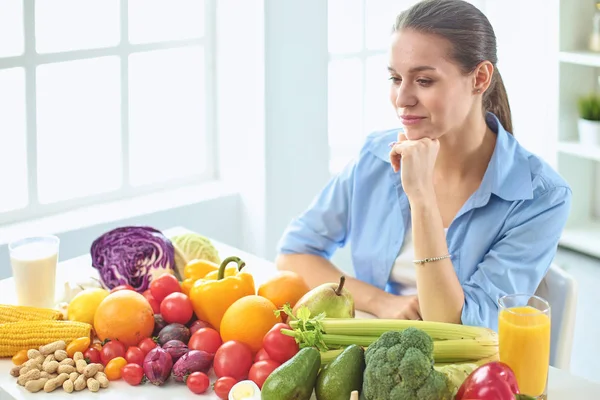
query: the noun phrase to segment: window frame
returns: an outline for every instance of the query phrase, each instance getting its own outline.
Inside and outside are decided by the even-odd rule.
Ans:
[[[112,47],[108,47],[38,54],[36,50],[35,25],[35,5],[33,1],[23,0],[24,51],[21,55],[0,58],[0,70],[14,68],[23,68],[25,73],[25,87],[26,143],[28,203],[25,207],[0,212],[0,225],[24,221],[68,211],[76,208],[101,204],[113,201],[123,200],[158,192],[198,184],[217,179],[218,175],[218,144],[216,120],[216,0],[204,0],[204,37],[198,38],[137,44],[129,43],[128,9],[129,5],[128,0],[120,0],[120,43]],[[122,183],[120,188],[109,192],[79,197],[46,204],[39,203],[38,193],[37,146],[36,70],[39,65],[96,58],[115,55],[120,61],[121,111]],[[207,148],[202,156],[207,158],[207,170],[203,173],[183,178],[145,185],[132,186],[129,174],[129,55],[137,53],[151,51],[189,47],[200,45],[204,46],[205,114],[205,129]]]

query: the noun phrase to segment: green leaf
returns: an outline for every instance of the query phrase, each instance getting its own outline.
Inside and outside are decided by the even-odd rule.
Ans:
[[[303,306],[298,309],[297,314],[298,319],[304,322],[308,321],[310,317],[310,311],[307,306]]]

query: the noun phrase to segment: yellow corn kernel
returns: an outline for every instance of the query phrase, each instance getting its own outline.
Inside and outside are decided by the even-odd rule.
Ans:
[[[38,320],[36,321],[26,321],[0,324],[0,357],[11,357],[20,350],[25,349],[36,349],[44,345],[61,340],[67,344],[76,339],[82,337],[91,337],[92,326],[86,323],[74,321]]]
[[[46,308],[41,308],[22,306],[0,304],[0,324],[25,321],[46,320],[61,320],[62,316],[61,312],[57,310]]]

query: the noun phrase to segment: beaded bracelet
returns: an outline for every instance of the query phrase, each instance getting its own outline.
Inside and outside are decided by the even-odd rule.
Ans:
[[[414,260],[413,263],[418,264],[423,264],[431,262],[433,262],[449,258],[452,256],[449,254],[447,254],[447,255],[439,257],[427,258],[420,260]]]

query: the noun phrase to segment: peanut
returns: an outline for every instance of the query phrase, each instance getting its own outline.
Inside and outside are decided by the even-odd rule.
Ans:
[[[105,374],[102,372],[97,372],[94,377],[100,384],[100,387],[103,388],[107,388],[109,385],[109,381]]]
[[[87,381],[87,385],[88,389],[92,392],[98,392],[100,388],[100,384],[99,383],[96,379],[93,378],[89,378]]]
[[[33,370],[39,370],[40,366],[38,365],[29,365],[31,366],[22,367],[19,372],[19,376],[24,375]]]
[[[39,364],[40,365],[43,363],[44,359],[44,357],[40,355],[39,357],[32,359],[29,360],[21,364],[21,368],[30,367],[32,367],[39,368]]]
[[[53,391],[57,388],[63,385],[64,382],[69,379],[69,374],[64,373],[57,376],[57,377],[47,381],[44,386],[44,391],[48,393],[52,392]]]
[[[46,345],[42,346],[39,348],[39,352],[44,356],[55,353],[58,350],[64,350],[66,349],[66,345],[65,341],[60,340],[62,341],[56,341]]]
[[[94,377],[99,371],[99,368],[101,364],[96,363],[92,363],[85,367],[83,373],[86,378]]]
[[[10,371],[11,376],[15,377],[19,377],[21,368],[21,366],[14,366]]]
[[[47,378],[39,378],[39,379],[28,381],[25,385],[25,389],[32,393],[35,393],[43,389],[45,385],[48,380]]]
[[[74,367],[70,365],[60,365],[57,372],[60,374],[64,373],[71,374],[71,373],[76,371],[75,367]]]
[[[86,378],[82,375],[81,375],[75,380],[74,385],[74,387],[75,391],[79,391],[83,390],[86,386]]]
[[[46,356],[42,364],[42,366],[44,366],[50,362],[53,361],[55,361],[55,357],[54,354],[49,354],[51,355]]]
[[[37,369],[33,369],[26,373],[19,376],[17,383],[22,386],[24,386],[28,381],[40,379],[40,371]]]
[[[72,372],[69,377],[70,380],[74,382],[75,382],[77,378],[78,378],[80,374],[77,372]]]
[[[42,355],[41,354],[38,350],[34,349],[29,349],[27,353],[28,359],[35,359]]]
[[[63,381],[63,390],[68,393],[72,393],[74,390],[74,383],[70,379]]]
[[[59,367],[59,363],[56,361],[50,361],[50,362],[46,364],[43,368],[44,371],[50,373],[55,373]]]
[[[87,366],[87,362],[84,360],[77,360],[76,363],[76,369],[78,373],[83,374],[84,371]]]
[[[69,357],[66,351],[64,350],[56,350],[54,353],[55,360],[61,362]]]
[[[59,362],[59,365],[67,365],[75,367],[75,362],[74,360],[70,358],[67,358]]]
[[[77,352],[73,355],[72,359],[76,362],[79,360],[84,360],[84,357],[82,352]]]

